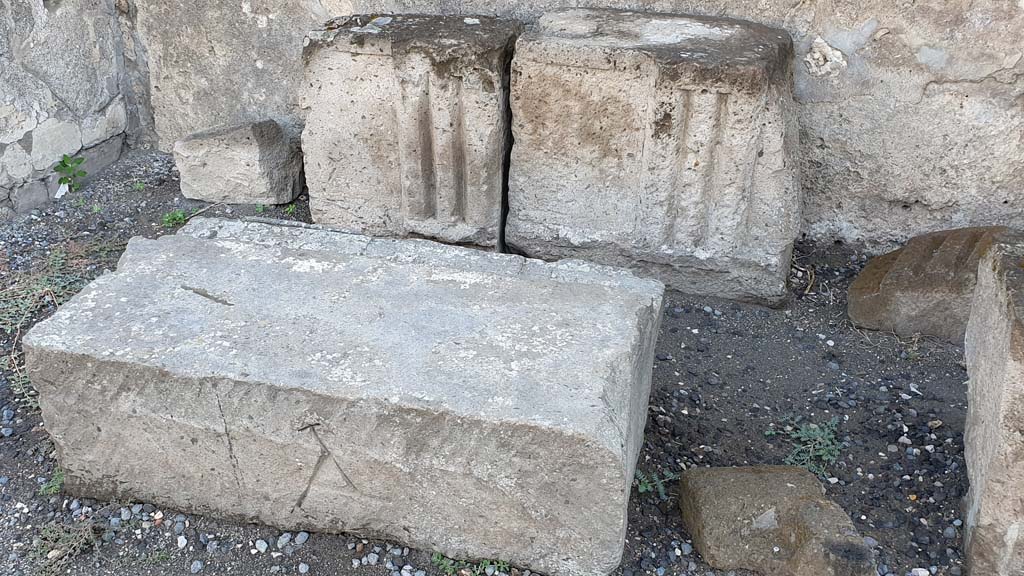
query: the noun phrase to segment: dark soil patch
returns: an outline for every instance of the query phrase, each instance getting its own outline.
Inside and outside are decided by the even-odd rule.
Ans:
[[[938,574],[959,574],[961,532],[955,525],[967,487],[962,440],[966,407],[966,376],[960,348],[928,339],[901,340],[893,336],[857,331],[845,318],[845,291],[865,259],[845,246],[799,246],[792,303],[780,311],[669,292],[658,347],[646,440],[639,464],[647,490],[633,493],[623,571],[626,576],[704,574],[712,572],[691,549],[677,510],[675,481],[657,482],[690,467],[783,463],[793,450],[784,427],[835,422],[842,445],[837,462],[826,466],[827,492],[848,511],[863,534],[877,543],[878,562],[899,576],[916,567],[935,567]],[[261,216],[309,221],[308,207],[302,198],[292,207],[210,206],[181,198],[171,160],[165,155],[134,153],[81,189],[23,220],[0,226],[0,287],[24,306],[25,317],[11,333],[0,332],[0,407],[11,412],[2,425],[11,434],[0,437],[0,549],[9,556],[2,574],[189,574],[199,561],[202,574],[297,574],[304,563],[310,574],[392,574],[385,562],[441,575],[425,550],[389,556],[387,544],[340,536],[315,535],[302,546],[275,547],[279,533],[269,528],[237,525],[138,505],[74,500],[74,495],[40,493],[55,473],[53,447],[17,369],[20,335],[88,281],[112,267],[129,237],[154,237],[175,231],[163,222],[178,209],[185,218],[202,209],[207,216]],[[376,548],[380,548],[378,564],[352,567]],[[258,538],[270,543],[266,553],[253,552]],[[179,548],[177,523],[186,543]],[[127,508],[129,520],[117,521]],[[50,559],[54,549],[67,549]]]

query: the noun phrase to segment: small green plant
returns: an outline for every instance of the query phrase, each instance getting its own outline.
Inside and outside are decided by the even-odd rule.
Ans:
[[[183,210],[177,209],[179,210],[174,210],[163,215],[162,219],[162,223],[165,228],[172,228],[184,224],[187,220],[186,214]]]
[[[38,395],[25,372],[22,356],[12,352],[10,356],[0,358],[0,384],[6,380],[7,384],[13,395],[14,399],[23,409],[33,412],[39,411]]]
[[[0,332],[17,336],[27,330],[29,321],[39,312],[48,308],[59,306],[76,293],[89,281],[98,276],[108,261],[116,261],[123,246],[106,243],[95,243],[87,244],[71,242],[53,250],[44,261],[30,271],[13,274],[0,290]]]
[[[639,494],[657,493],[658,497],[663,501],[668,500],[666,483],[678,479],[677,475],[671,472],[665,472],[663,477],[657,473],[649,475],[638,469],[636,470],[634,483]]]
[[[72,524],[53,522],[42,527],[31,551],[31,556],[40,563],[41,567],[37,573],[41,576],[54,576],[66,573],[72,564],[75,557],[90,550],[94,550],[97,542],[97,527],[91,520]]]
[[[144,191],[145,189],[145,183],[141,181],[135,181],[132,186],[134,190],[139,191]]]
[[[838,461],[841,452],[842,444],[837,438],[838,418],[834,417],[829,422],[820,425],[808,422],[798,423],[794,422],[785,426],[782,430],[770,430],[765,432],[765,436],[770,437],[784,434],[794,447],[784,462],[788,465],[803,467],[820,476],[826,476],[828,467]]]
[[[91,209],[92,213],[97,214],[101,213],[103,209],[101,205],[97,204],[94,204]]]
[[[74,201],[72,205],[77,208],[84,208],[86,204],[86,202],[85,198],[80,197],[75,200]]]
[[[296,205],[294,204],[290,204],[285,207],[284,211],[286,215],[292,216],[295,214],[296,210]]]
[[[256,213],[261,214],[265,212],[266,208],[266,206],[261,204],[256,204],[255,209]]]
[[[455,560],[447,557],[439,553],[434,553],[431,558],[432,564],[447,576],[453,576],[460,573],[467,572],[473,576],[486,576],[487,568],[493,568],[493,574],[501,573],[508,574],[511,568],[507,562],[499,560],[481,560],[475,564],[460,560]]]
[[[65,478],[63,470],[59,469],[54,469],[54,472],[47,482],[40,487],[39,492],[40,496],[48,497],[56,495],[62,490]]]
[[[82,170],[81,166],[84,162],[84,158],[80,157],[72,157],[65,154],[54,169],[57,173],[61,175],[58,181],[60,185],[66,185],[70,191],[75,192],[79,190],[81,186],[80,180],[88,175],[86,171]]]
[[[151,565],[164,564],[171,560],[171,554],[165,550],[159,550],[152,553],[147,556],[145,562]]]

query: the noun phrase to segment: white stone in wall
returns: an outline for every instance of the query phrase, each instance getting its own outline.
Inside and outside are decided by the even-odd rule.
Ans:
[[[572,9],[549,13],[517,43],[511,90],[514,138],[509,189],[508,244],[529,255],[549,259],[577,257],[607,264],[628,266],[653,274],[672,287],[688,292],[775,303],[785,296],[793,241],[798,234],[801,216],[801,196],[795,159],[797,132],[791,93],[793,49],[787,32],[738,20],[607,10]]]
[[[78,152],[82,147],[82,138],[80,126],[71,121],[66,121],[50,118],[40,124],[32,133],[32,150],[31,155],[33,168],[37,170],[45,170],[60,161],[64,154],[72,155]]]
[[[361,17],[331,21],[325,29],[312,31],[306,41],[303,146],[312,217],[316,222],[370,235],[427,237],[454,243],[497,246],[500,235],[505,158],[508,143],[507,68],[518,23],[497,19],[430,16],[398,16],[377,18]]]
[[[7,177],[4,179],[0,179],[0,185],[9,185],[26,179],[32,172],[32,160],[30,155],[17,143],[7,145],[0,157],[0,167]]]

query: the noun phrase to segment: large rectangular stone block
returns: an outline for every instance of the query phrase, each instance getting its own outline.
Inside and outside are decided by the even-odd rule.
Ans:
[[[784,297],[793,241],[801,219],[801,197],[794,154],[797,142],[791,88],[793,48],[787,32],[731,19],[608,10],[575,9],[551,12],[517,42],[511,91],[514,139],[510,171],[507,243],[529,255],[544,258],[580,257],[607,264],[630,266],[655,275],[667,284],[683,291],[774,303]]]
[[[1008,232],[998,237],[980,263],[974,299],[966,337],[966,353],[969,376],[968,412],[965,435],[965,454],[970,482],[966,505],[966,548],[971,574],[990,576],[1018,576],[1024,573],[1024,233]]]
[[[512,21],[481,17],[407,15],[375,17],[359,16],[329,22],[325,29],[310,32],[305,42],[306,78],[303,105],[306,116],[303,144],[313,220],[365,234],[389,236],[422,236],[449,242],[498,247],[500,237],[507,147],[509,143],[508,72],[511,49],[520,26]]]
[[[24,338],[28,367],[71,492],[111,499],[140,499],[179,509],[297,529],[377,535],[458,557],[498,558],[545,573],[573,575],[607,574],[619,563],[626,529],[626,504],[643,435],[663,285],[624,272],[572,260],[554,264],[417,240],[385,240],[309,228],[195,219],[178,236],[132,240],[115,273],[101,277]]]

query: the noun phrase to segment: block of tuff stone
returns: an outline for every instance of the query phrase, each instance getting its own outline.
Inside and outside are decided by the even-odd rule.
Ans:
[[[798,138],[791,93],[792,41],[785,31],[731,19],[594,9],[570,9],[545,14],[534,29],[519,38],[513,63],[511,99],[515,145],[511,157],[506,241],[525,254],[548,259],[579,257],[606,264],[629,266],[657,276],[670,286],[687,292],[774,303],[784,298],[792,248],[801,219],[801,196],[794,157]]]
[[[483,17],[398,15],[377,17],[357,16],[333,20],[322,29],[310,32],[305,41],[305,80],[302,104],[306,118],[303,140],[312,217],[317,222],[375,236],[421,236],[448,242],[497,247],[501,236],[506,157],[510,138],[507,105],[509,58],[520,25],[512,21]]]
[[[194,134],[175,143],[174,150],[175,163],[179,171],[182,194],[187,198],[206,201],[245,204],[284,204],[292,201],[302,190],[302,157],[297,133],[293,134],[272,119],[217,128]]]
[[[991,244],[993,236],[1006,228],[992,227],[950,230],[921,235],[910,240],[903,248],[872,259],[849,288],[848,313],[853,323],[866,328],[890,332],[906,337],[922,334],[941,337],[958,344],[963,343],[975,287],[979,261]]]
[[[684,472],[680,481],[679,500],[684,523],[702,557],[713,567],[723,570],[745,569],[769,576],[877,576],[872,550],[865,546],[848,515],[836,504],[826,497],[816,476],[803,468],[787,466],[754,466],[734,468],[692,468]]]
[[[627,502],[644,428],[663,286],[625,271],[574,261],[550,263],[419,240],[376,239],[313,228],[195,219],[176,236],[132,240],[116,271],[99,278],[24,338],[28,367],[70,491],[82,496],[149,501],[176,509],[272,525],[283,528],[376,535],[461,558],[495,558],[548,574],[604,575],[617,566],[624,546]]]
[[[1013,576],[1024,574],[1024,415],[1024,233],[1007,232],[997,236],[986,254],[981,258],[971,313],[967,328],[965,348],[969,376],[968,393],[968,411],[965,434],[965,452],[970,488],[966,501],[965,540],[970,573],[994,576]]]

